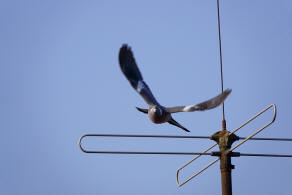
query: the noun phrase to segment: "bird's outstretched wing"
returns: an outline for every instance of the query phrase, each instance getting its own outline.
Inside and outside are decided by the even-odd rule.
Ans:
[[[165,108],[166,110],[167,111],[171,113],[181,112],[185,112],[200,111],[211,109],[216,107],[220,105],[227,97],[231,92],[233,90],[229,89],[226,89],[223,93],[211,99],[201,103],[193,105],[188,106],[184,106],[170,107]]]
[[[130,47],[128,45],[124,44],[120,49],[119,56],[119,63],[122,71],[130,83],[133,88],[138,92],[147,103],[149,105],[158,105],[158,103],[156,100],[147,84],[143,81],[143,78],[136,63],[132,52]]]

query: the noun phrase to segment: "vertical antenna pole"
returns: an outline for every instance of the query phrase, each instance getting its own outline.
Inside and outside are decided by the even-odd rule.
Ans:
[[[221,151],[220,162],[221,177],[222,191],[222,195],[232,195],[232,184],[231,171],[233,167],[233,166],[231,163],[231,156],[226,152],[229,151],[225,149],[223,150],[219,150]]]
[[[221,177],[222,191],[222,195],[232,195],[232,183],[231,170],[234,169],[234,165],[231,164],[231,158],[233,153],[229,151],[233,142],[237,141],[240,138],[234,134],[230,134],[226,129],[223,130],[218,132],[213,135],[212,135],[211,139],[217,142],[221,151],[216,153],[218,154],[216,155],[220,156],[220,165]]]
[[[222,195],[232,195],[232,187],[231,174],[231,170],[234,166],[231,163],[231,157],[228,152],[228,149],[229,151],[231,145],[227,144],[229,138],[229,134],[226,129],[225,111],[224,106],[224,101],[222,104],[222,130],[219,134],[218,132],[219,138],[217,141],[218,145],[219,143],[220,153],[220,165],[221,175],[222,191]],[[221,37],[220,16],[220,11],[219,0],[217,0],[217,13],[218,33],[219,44],[220,58],[220,62],[221,82],[221,93],[223,93],[223,71],[222,54]]]

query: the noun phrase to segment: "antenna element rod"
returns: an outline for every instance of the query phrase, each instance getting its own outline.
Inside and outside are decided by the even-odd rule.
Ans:
[[[219,0],[217,0],[217,14],[218,30],[219,45],[220,57],[220,63],[221,79],[221,93],[223,93],[223,71],[222,54],[221,38],[221,34],[220,19],[220,11]],[[223,120],[225,120],[225,114],[224,105],[224,101],[222,104],[222,108]]]

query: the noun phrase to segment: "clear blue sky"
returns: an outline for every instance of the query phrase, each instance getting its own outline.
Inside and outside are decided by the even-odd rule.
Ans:
[[[19,1],[10,0],[0,2],[0,40],[1,132],[1,157],[0,194],[12,195],[17,194],[71,195],[156,194],[221,194],[219,164],[215,165],[199,177],[180,188],[175,185],[175,170],[193,157],[189,156],[153,156],[99,155],[82,153],[79,149],[77,143],[79,137],[86,133],[147,134],[180,135],[210,135],[221,129],[221,108],[203,112],[174,114],[174,118],[191,130],[190,134],[167,124],[159,125],[151,124],[146,116],[136,111],[135,106],[144,107],[146,104],[132,88],[122,74],[118,64],[118,50],[123,43],[128,43],[132,48],[141,71],[146,81],[161,104],[169,106],[198,103],[220,93],[219,55],[217,33],[216,0],[174,1],[101,1],[56,1]],[[246,1],[224,1],[222,5],[222,38],[225,88],[232,88],[233,92],[226,101],[226,114],[227,126],[230,131],[271,103],[275,103],[278,108],[277,121],[260,135],[266,137],[292,137],[291,121],[292,103],[291,71],[292,31],[291,25],[292,15],[292,3],[288,0],[248,0]],[[292,159],[277,159],[241,157],[233,160],[236,168],[233,172],[233,190],[236,195],[253,194],[277,194],[286,195],[291,194]],[[198,152],[213,143],[208,140],[177,141],[173,140],[158,141],[154,140],[107,140],[100,140],[91,140],[91,147],[106,149],[127,149],[147,151],[189,151]],[[292,145],[288,143],[250,142],[236,150],[241,152],[276,153],[292,154]],[[241,136],[246,136],[271,118],[270,111],[266,115],[238,133]],[[183,172],[182,178],[188,176],[214,158],[206,157]]]

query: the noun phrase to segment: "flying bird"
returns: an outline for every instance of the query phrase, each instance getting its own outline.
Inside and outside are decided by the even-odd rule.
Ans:
[[[159,124],[167,122],[172,125],[176,126],[188,132],[191,132],[186,128],[173,119],[171,114],[178,112],[186,112],[201,111],[211,109],[216,107],[220,105],[227,97],[231,93],[231,89],[227,89],[222,93],[215,97],[211,99],[198,104],[187,106],[165,107],[158,103],[158,102],[153,95],[150,89],[144,80],[135,61],[134,56],[132,52],[130,47],[125,43],[120,49],[119,56],[119,61],[120,67],[123,73],[132,86],[141,96],[145,100],[148,105],[149,109],[140,108],[136,107],[138,111],[143,113],[148,114],[149,119],[154,123]]]

